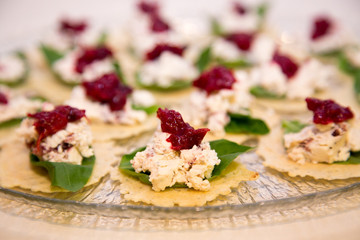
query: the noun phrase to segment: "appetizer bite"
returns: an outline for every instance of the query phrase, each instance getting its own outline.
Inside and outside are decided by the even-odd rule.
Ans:
[[[15,52],[17,53],[13,53],[5,54],[0,56],[0,85],[6,85],[10,87],[14,87],[19,85],[24,82],[27,78],[30,70],[28,62],[26,57],[24,53],[22,52]]]
[[[150,90],[169,91],[180,90],[191,86],[191,82],[198,74],[198,73],[195,67],[191,62],[184,58],[184,51],[186,51],[186,46],[180,46],[164,43],[153,46],[155,47],[145,54],[145,62],[141,65],[136,77],[137,85]]]
[[[59,80],[68,85],[72,86],[80,84],[83,81],[88,81],[94,79],[103,75],[107,73],[116,72],[119,76],[122,81],[125,81],[122,75],[119,64],[115,58],[113,54],[112,50],[105,46],[100,46],[96,47],[83,47],[77,48],[67,53],[53,63],[52,68],[53,71]]]
[[[342,26],[334,19],[328,16],[324,15],[325,16],[318,16],[313,20],[309,40],[309,46],[311,51],[315,54],[325,56],[335,56],[345,47],[354,44],[354,37]]]
[[[32,114],[28,114],[28,118],[24,119],[20,127],[17,131],[19,137],[3,145],[0,155],[0,184],[4,187],[19,187],[36,191],[46,192],[61,191],[77,191],[83,187],[96,183],[100,178],[106,174],[109,169],[110,163],[106,162],[114,159],[111,155],[115,150],[109,150],[114,146],[110,145],[93,145],[92,134],[85,115],[85,111],[67,106],[58,106],[54,108],[52,105],[48,105],[48,110]]]
[[[62,56],[70,50],[80,46],[92,46],[103,45],[106,40],[106,33],[98,30],[91,26],[87,20],[78,20],[67,18],[63,18],[58,22],[56,27],[51,31],[49,33],[42,41],[40,49],[43,54],[48,65],[51,66],[53,62]]]
[[[345,107],[341,106],[332,100],[321,100],[314,98],[306,98],[307,108],[314,113],[312,122],[303,123],[299,121],[285,121],[272,129],[271,133],[260,140],[257,153],[264,158],[264,165],[280,171],[286,172],[291,176],[310,176],[317,179],[343,179],[360,176],[360,160],[359,156],[360,146],[360,120],[355,118],[354,114],[349,107]]]
[[[235,74],[230,70],[222,66],[216,66],[207,71],[203,72],[200,77],[193,82],[193,86],[198,89],[191,94],[189,101],[184,104],[182,110],[185,120],[198,127],[205,126],[211,130],[211,134],[215,137],[221,137],[229,138],[237,142],[241,142],[246,138],[243,134],[249,134],[260,135],[267,134],[269,130],[265,122],[258,118],[253,118],[250,107],[252,101],[252,97],[249,93],[246,75],[242,72],[236,72]]]
[[[41,98],[35,95],[30,93],[20,94],[11,89],[6,87],[0,86],[0,129],[10,127],[19,124],[27,115],[27,113],[34,113],[41,110],[44,105],[44,99]]]
[[[155,129],[156,125],[156,120],[152,115],[157,109],[156,102],[152,94],[144,90],[134,90],[120,82],[116,74],[110,73],[101,76],[90,81],[84,81],[81,85],[74,88],[70,99],[65,103],[71,106],[85,109],[87,113],[87,117],[92,121],[92,127],[96,140],[115,139],[124,138],[135,135],[148,130]]]
[[[271,61],[262,64],[258,67],[253,68],[249,75],[252,87],[250,89],[250,93],[255,96],[259,104],[271,107],[280,112],[299,112],[307,110],[305,106],[301,100],[308,96],[319,96],[328,94],[329,87],[337,77],[336,69],[330,65],[325,65],[313,58],[298,58],[296,55],[290,54],[284,51],[276,50],[273,55]],[[288,103],[284,104],[285,100]]]
[[[253,33],[258,31],[262,26],[266,16],[267,8],[266,3],[262,3],[256,6],[254,5],[246,4],[242,1],[234,1],[228,8],[227,10],[223,11],[221,15],[212,19],[211,26],[212,24],[212,31],[214,35],[220,35],[232,33],[236,32],[249,33]]]
[[[259,174],[248,170],[239,163],[234,161],[240,154],[250,149],[250,147],[244,146],[225,140],[219,140],[211,142],[201,142],[209,129],[205,128],[195,129],[183,120],[180,114],[172,110],[158,108],[157,115],[162,123],[146,147],[140,148],[129,154],[123,156],[120,165],[120,170],[114,170],[111,175],[114,180],[121,180],[121,192],[127,200],[162,206],[199,206],[213,200],[218,196],[229,194],[232,188],[237,187],[241,181],[255,180]]]

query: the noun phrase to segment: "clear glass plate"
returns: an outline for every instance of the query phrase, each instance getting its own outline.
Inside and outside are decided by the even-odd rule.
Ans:
[[[75,193],[58,193],[46,194],[36,193],[19,189],[8,189],[0,188],[0,210],[9,213],[50,222],[82,227],[139,230],[154,230],[219,229],[235,228],[263,224],[271,224],[328,215],[360,206],[360,178],[330,181],[322,180],[315,180],[311,178],[293,178],[274,170],[263,167],[261,160],[253,153],[247,153],[240,159],[248,168],[260,172],[259,180],[242,183],[227,196],[222,196],[202,207],[158,207],[125,201],[120,193],[120,183],[111,181],[107,175],[100,183]],[[149,135],[147,134],[140,137],[124,140],[129,151],[144,144],[147,140]]]

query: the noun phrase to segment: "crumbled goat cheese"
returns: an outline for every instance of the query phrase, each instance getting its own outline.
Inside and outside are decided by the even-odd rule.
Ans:
[[[155,105],[156,101],[154,97],[149,91],[143,90],[136,90],[132,92],[131,99],[134,105],[136,106],[149,107]]]
[[[79,52],[75,50],[69,53],[64,57],[55,62],[53,67],[55,72],[65,81],[71,83],[79,83],[82,81],[91,81],[105,74],[110,73],[114,71],[112,60],[108,58],[101,60],[96,61],[86,66],[83,73],[79,73],[75,71],[75,67]]]
[[[351,124],[344,122],[343,123],[322,125],[315,125],[307,126],[297,133],[284,134],[284,144],[289,158],[294,161],[300,164],[304,164],[305,162],[316,163],[323,162],[328,163],[332,163],[336,161],[346,161],[350,155],[350,151],[354,150],[355,151],[359,149],[359,134],[359,128],[354,132],[351,131]]]
[[[213,56],[224,60],[229,61],[237,60],[244,57],[245,53],[240,50],[239,49],[235,44],[222,38],[218,38],[212,43],[211,47]]]
[[[287,80],[286,76],[282,71],[279,65],[273,62],[270,62],[262,64],[261,63],[260,67],[256,68],[253,69],[250,74],[250,78],[252,82],[253,85],[259,85],[272,92],[278,95],[284,95],[286,92],[286,86]]]
[[[143,122],[147,119],[147,115],[144,111],[140,110],[136,110],[132,109],[132,103],[128,100],[123,110],[117,111],[111,111],[110,107],[106,104],[102,104],[98,102],[90,100],[86,95],[84,88],[80,86],[78,86],[73,89],[70,99],[66,103],[66,104],[77,108],[86,109],[86,114],[88,118],[94,121],[111,123],[120,124],[131,125]]]
[[[142,67],[140,71],[140,76],[141,82],[145,85],[151,85],[155,84],[162,87],[167,87],[171,86],[174,81],[184,80],[185,81],[190,81],[194,79],[197,75],[197,71],[195,67],[188,61],[180,56],[169,52],[163,52],[159,58],[154,61],[150,61],[145,63]]]
[[[276,49],[276,42],[271,37],[267,36],[264,34],[258,34],[254,40],[251,47],[250,56],[249,56],[252,62],[259,63],[263,63],[271,61],[271,60]]]
[[[245,72],[239,71],[234,74],[237,80],[233,85],[233,89],[223,89],[215,93],[207,95],[205,91],[201,91],[199,90],[194,92],[190,95],[189,104],[192,108],[187,108],[182,111],[183,116],[186,121],[196,126],[202,126],[207,125],[213,134],[220,136],[225,134],[224,128],[229,121],[228,112],[240,113],[244,113],[249,106],[252,98],[248,92],[248,86],[244,80],[244,76]]]
[[[9,55],[4,55],[0,57],[0,80],[6,82],[12,82],[17,80],[23,76],[26,70],[25,64],[24,63],[19,57],[14,54],[7,54]]]
[[[11,90],[5,90],[5,88],[0,88],[1,92],[3,92],[7,95],[8,99],[8,104],[0,104],[0,122],[4,122],[15,118],[20,118],[24,117],[29,113],[33,113],[42,108],[42,102],[39,100],[31,100],[27,98],[24,96],[15,96],[9,91]]]
[[[83,157],[90,157],[94,155],[93,149],[91,148],[92,140],[92,134],[86,118],[81,118],[78,122],[68,123],[65,129],[61,130],[54,134],[45,138],[41,143],[42,152],[43,152],[42,158],[44,161],[55,162],[62,162],[80,165]],[[38,134],[33,126],[34,120],[27,118],[22,122],[20,128],[16,131],[20,136],[24,137],[27,143],[34,143],[38,137]]]
[[[261,86],[269,91],[278,95],[285,95],[289,99],[303,99],[314,94],[317,91],[325,90],[329,85],[329,80],[331,80],[335,73],[335,69],[331,66],[325,65],[314,59],[312,59],[303,63],[298,70],[295,76],[288,80],[286,76],[282,71],[279,65],[273,62],[264,63],[258,68],[253,69],[250,74],[251,84]]]
[[[207,191],[210,189],[210,182],[206,179],[210,177],[215,165],[220,164],[220,160],[214,150],[211,150],[209,143],[203,143],[199,146],[195,146],[191,149],[176,151],[171,149],[171,144],[165,140],[169,137],[169,134],[158,131],[154,135],[152,139],[148,144],[145,150],[137,153],[131,163],[136,172],[150,172],[150,177],[149,179],[152,184],[153,191],[160,191],[165,190],[166,187],[170,187],[177,183],[185,185],[196,190]]]
[[[299,69],[297,73],[294,78],[288,81],[287,92],[286,94],[288,99],[303,99],[309,96],[313,96],[316,91],[320,91],[325,89],[329,86],[329,81],[335,74],[335,69],[331,66],[324,65],[317,60],[311,59],[303,64]]]
[[[349,33],[342,29],[336,29],[336,31],[334,31],[315,40],[310,41],[310,48],[313,52],[318,53],[318,54],[331,52],[342,48],[354,42],[353,38]]]

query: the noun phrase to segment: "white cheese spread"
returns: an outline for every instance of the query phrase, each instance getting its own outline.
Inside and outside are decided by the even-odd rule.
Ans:
[[[94,155],[93,149],[91,148],[92,140],[92,135],[91,130],[85,117],[75,122],[68,123],[65,129],[61,130],[54,134],[43,139],[40,145],[43,153],[42,160],[52,162],[62,162],[74,164],[81,165],[83,157],[90,157]],[[20,128],[16,131],[18,135],[24,137],[26,142],[31,144],[37,141],[38,134],[33,125],[34,120],[28,118],[22,121]]]
[[[77,49],[68,53],[62,58],[55,62],[53,68],[56,74],[60,76],[63,81],[70,83],[79,83],[83,81],[91,81],[105,74],[110,73],[114,71],[114,67],[111,59],[107,58],[102,60],[98,60],[86,66],[83,73],[76,72],[75,68],[77,59],[80,53]]]
[[[127,102],[123,110],[117,111],[111,111],[110,107],[106,104],[102,104],[99,102],[93,101],[87,97],[84,88],[80,86],[78,86],[73,89],[70,99],[65,103],[73,107],[85,109],[87,117],[93,121],[119,124],[132,125],[143,122],[147,119],[147,115],[144,111],[140,110],[136,110],[132,109],[132,104],[131,99],[128,98]]]
[[[174,81],[191,81],[196,77],[198,73],[195,67],[188,61],[182,57],[167,51],[166,51],[161,54],[159,58],[153,61],[149,61],[143,64],[142,68],[139,72],[139,76],[142,84],[147,85],[157,85],[165,88],[171,86]]]
[[[201,143],[200,146],[192,146],[194,148],[177,151],[171,149],[171,144],[165,140],[171,135],[170,134],[156,131],[152,139],[148,144],[145,150],[137,153],[131,163],[136,172],[150,172],[150,176],[149,179],[152,184],[153,191],[161,191],[176,184],[184,184],[190,188],[202,191],[208,191],[210,188],[210,182],[206,179],[210,177],[215,165],[220,164],[220,160],[214,150],[211,150],[209,143]]]
[[[284,134],[284,143],[289,159],[301,164],[308,162],[313,163],[332,163],[336,161],[346,161],[350,155],[350,151],[358,151],[360,147],[359,142],[359,123],[355,129],[351,131],[352,127],[350,123],[344,122],[343,123],[322,125],[319,124],[307,126],[297,133]]]

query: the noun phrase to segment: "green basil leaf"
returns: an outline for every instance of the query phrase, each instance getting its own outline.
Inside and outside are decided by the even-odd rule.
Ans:
[[[248,115],[229,113],[230,121],[225,127],[225,132],[229,133],[233,133],[237,134],[242,133],[246,133],[262,135],[269,133],[270,130],[264,121],[260,119],[254,118]]]
[[[308,126],[308,124],[305,124],[300,122],[296,120],[283,120],[282,123],[282,127],[284,130],[284,132],[285,134],[290,133],[296,133],[301,131],[304,127]]]
[[[240,59],[232,61],[226,61],[219,59],[217,61],[219,65],[221,65],[227,68],[232,69],[243,68],[250,67],[251,65],[250,63],[243,59]]]
[[[359,103],[360,103],[360,70],[358,71],[354,74],[354,89],[356,98]]]
[[[24,118],[13,118],[15,119],[11,119],[0,123],[0,129],[11,127],[16,125],[20,124],[23,119]]]
[[[262,19],[264,19],[268,11],[269,6],[268,3],[264,3],[260,4],[257,8],[257,15]]]
[[[97,45],[100,46],[106,45],[105,44],[108,38],[108,35],[104,30],[99,37],[97,41]]]
[[[342,56],[342,50],[339,49],[335,50],[334,50],[327,52],[316,54],[321,57],[332,58],[338,58],[341,54]]]
[[[126,80],[121,67],[118,61],[115,60],[113,63],[114,70],[117,76],[118,76],[122,83],[126,84]]]
[[[219,175],[220,175],[223,170],[240,154],[248,151],[251,147],[240,145],[236,143],[223,139],[220,140],[212,141],[210,143],[211,148],[217,152],[218,157],[221,161],[220,165],[215,166],[211,176],[210,180]],[[144,151],[147,147],[141,147],[129,154],[123,155],[120,163],[119,168],[122,172],[138,179],[143,183],[150,185],[149,176],[147,173],[139,172],[141,173],[136,173],[130,162],[138,152]],[[187,186],[183,184],[177,184],[171,187],[175,188],[185,187]]]
[[[211,48],[210,46],[206,48],[201,52],[201,53],[197,61],[196,60],[196,65],[200,73],[204,71],[209,64],[210,64],[212,56],[211,52]]]
[[[57,186],[70,191],[74,192],[80,190],[88,181],[92,173],[95,161],[95,157],[94,155],[88,158],[83,158],[81,165],[76,165],[68,163],[59,162],[55,162],[41,161],[35,154],[30,154],[30,160],[33,165],[36,166],[45,168],[48,172],[50,177],[52,186]]]
[[[136,80],[136,84],[140,87],[146,89],[154,91],[165,92],[171,91],[175,91],[187,88],[191,86],[192,84],[192,82],[191,81],[179,80],[173,82],[172,85],[171,85],[167,87],[160,86],[156,84],[150,85],[146,85],[142,83],[139,72],[138,74],[137,72],[135,75]]]
[[[40,49],[42,52],[47,62],[49,67],[50,67],[58,60],[64,57],[64,53],[62,53],[57,50],[56,50],[49,46],[42,44],[40,47]]]
[[[215,166],[212,172],[212,177],[208,180],[210,180],[220,175],[223,170],[235,159],[242,153],[243,153],[251,149],[251,147],[246,146],[237,144],[237,143],[228,140],[222,139],[218,140],[212,141],[210,143],[211,149],[215,150],[217,153],[218,157],[221,161],[220,164]]]
[[[24,52],[20,51],[18,51],[17,50],[16,55],[23,63],[25,67],[25,70],[23,74],[17,79],[0,79],[0,84],[6,85],[9,87],[15,87],[21,84],[27,79],[30,72],[30,68],[29,63],[26,56]]]
[[[343,72],[348,74],[353,75],[358,71],[360,70],[360,69],[359,69],[352,65],[350,61],[349,61],[345,55],[346,54],[339,54],[338,59],[338,65],[339,69],[343,71]]]
[[[132,105],[132,108],[135,110],[141,110],[146,112],[148,116],[149,115],[150,115],[154,113],[158,110],[159,106],[158,105],[154,105],[147,107]]]
[[[254,86],[250,88],[250,93],[254,96],[260,98],[278,99],[283,99],[286,97],[284,96],[285,95],[281,96],[269,91],[266,89],[260,86]]]
[[[224,35],[224,31],[218,21],[214,18],[212,18],[211,21],[211,28],[212,34],[217,35],[215,36],[220,36]]]

